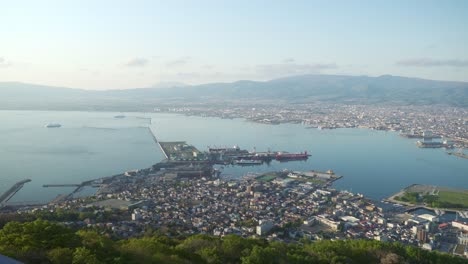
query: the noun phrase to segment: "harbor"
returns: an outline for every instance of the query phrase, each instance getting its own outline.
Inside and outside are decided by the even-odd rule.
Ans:
[[[279,162],[284,162],[308,159],[311,155],[306,151],[299,153],[291,153],[284,151],[273,151],[257,152],[255,148],[253,151],[248,151],[237,146],[231,147],[218,147],[214,148],[208,147],[207,151],[201,151],[184,141],[159,141],[152,129],[147,127],[153,139],[166,158],[148,168],[128,171],[111,176],[85,181],[81,183],[65,183],[43,184],[42,188],[75,188],[69,194],[60,194],[47,203],[52,204],[57,204],[71,199],[85,187],[90,186],[97,188],[96,194],[109,193],[109,184],[118,181],[127,181],[131,178],[151,175],[160,177],[162,179],[174,179],[198,178],[202,177],[215,178],[222,176],[222,169],[213,167],[217,165],[248,166],[261,165],[265,163],[269,163],[275,160]],[[287,181],[292,179],[319,184],[325,184],[328,186],[341,177],[335,175],[332,171],[326,172],[317,172],[311,171],[307,172],[287,171],[277,173],[278,179],[284,179]],[[3,207],[29,180],[25,180],[17,183],[1,196],[0,201]]]

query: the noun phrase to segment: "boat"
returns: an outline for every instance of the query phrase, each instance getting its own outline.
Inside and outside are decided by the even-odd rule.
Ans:
[[[116,118],[120,119],[125,118],[125,115],[117,115],[113,117]]]
[[[50,124],[46,124],[45,127],[48,128],[60,128],[61,126],[61,124],[55,123],[48,123]]]
[[[309,155],[306,150],[305,152],[301,153],[296,153],[278,152],[275,157],[276,159],[277,160],[297,160],[308,159]]]
[[[234,164],[241,165],[259,165],[263,164],[263,161],[261,160],[245,159],[242,159],[234,161]]]

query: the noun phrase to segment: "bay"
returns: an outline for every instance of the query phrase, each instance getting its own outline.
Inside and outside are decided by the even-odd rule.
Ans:
[[[191,117],[173,114],[139,113],[125,113],[126,118],[113,118],[123,113],[97,112],[21,111],[0,111],[0,194],[17,181],[28,178],[33,180],[14,196],[11,202],[42,202],[52,199],[59,194],[70,192],[71,188],[43,188],[42,184],[61,183],[79,183],[83,181],[112,175],[128,170],[148,167],[161,160],[163,156],[148,129],[149,125],[160,141],[186,141],[203,151],[209,146],[239,146],[244,149],[262,151],[270,150],[296,152],[307,151],[312,155],[307,161],[279,162],[252,167],[242,167],[224,166],[223,174],[238,178],[248,172],[257,173],[278,170],[332,170],[345,177],[335,183],[334,187],[363,194],[374,199],[381,199],[408,185],[415,183],[445,186],[466,189],[468,185],[468,160],[447,155],[443,149],[421,149],[416,147],[413,140],[400,137],[396,132],[377,131],[365,129],[340,129],[328,130],[306,129],[303,125],[293,124],[270,125],[248,122],[241,119],[225,119],[206,117]],[[44,128],[46,123],[61,123],[62,128]]]

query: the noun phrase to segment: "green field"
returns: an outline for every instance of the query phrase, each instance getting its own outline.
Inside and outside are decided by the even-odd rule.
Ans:
[[[256,178],[256,180],[260,181],[267,182],[274,180],[277,176],[278,175],[267,174],[265,175],[263,175]]]
[[[453,190],[446,188],[442,187],[437,191],[433,192],[434,188],[420,185],[410,189],[409,191],[405,192],[403,196],[399,197],[395,197],[395,200],[401,201],[413,204],[423,204],[429,207],[436,208],[464,209],[468,208],[468,191],[464,190]]]
[[[438,200],[443,204],[447,204],[460,205],[464,208],[468,208],[468,191],[440,191],[438,195],[439,199]],[[454,206],[457,207],[459,206]]]

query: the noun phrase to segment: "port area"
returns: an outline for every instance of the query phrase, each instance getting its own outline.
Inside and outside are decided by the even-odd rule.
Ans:
[[[201,151],[184,141],[168,141],[166,142],[158,141],[152,132],[155,141],[165,156],[165,159],[155,164],[149,168],[132,170],[119,174],[75,184],[44,184],[43,188],[64,187],[71,187],[76,188],[70,194],[60,195],[48,203],[54,205],[62,203],[73,199],[75,194],[79,193],[84,187],[89,186],[98,188],[95,195],[100,197],[111,195],[116,192],[122,191],[130,185],[139,184],[146,181],[152,182],[156,181],[169,182],[183,182],[194,178],[218,179],[222,177],[222,170],[213,166],[230,164],[234,166],[239,166],[258,165],[275,160],[282,162],[307,159],[310,155],[305,152],[299,153],[277,152],[268,151],[266,152],[259,152],[255,151],[251,152],[235,147],[210,148],[206,151]],[[269,172],[264,175],[258,175],[258,182],[272,176],[271,180],[287,186],[289,182],[296,181],[312,184],[318,186],[330,186],[333,182],[342,177],[337,175],[331,170],[326,172],[314,171],[302,172],[292,171]]]
[[[445,187],[427,185],[413,184],[403,189],[397,193],[384,200],[385,201],[406,206],[408,211],[420,208],[431,210],[437,210],[453,212],[459,212],[468,209],[468,190],[463,190]]]
[[[167,162],[191,162],[206,163],[222,165],[230,165],[248,166],[261,165],[264,163],[268,163],[274,160],[282,162],[286,162],[300,160],[307,160],[311,155],[306,151],[298,153],[291,153],[284,151],[275,151],[257,152],[256,150],[250,151],[241,148],[237,146],[231,147],[208,147],[208,151],[201,151],[184,141],[165,142],[157,141],[158,144],[165,157]]]

